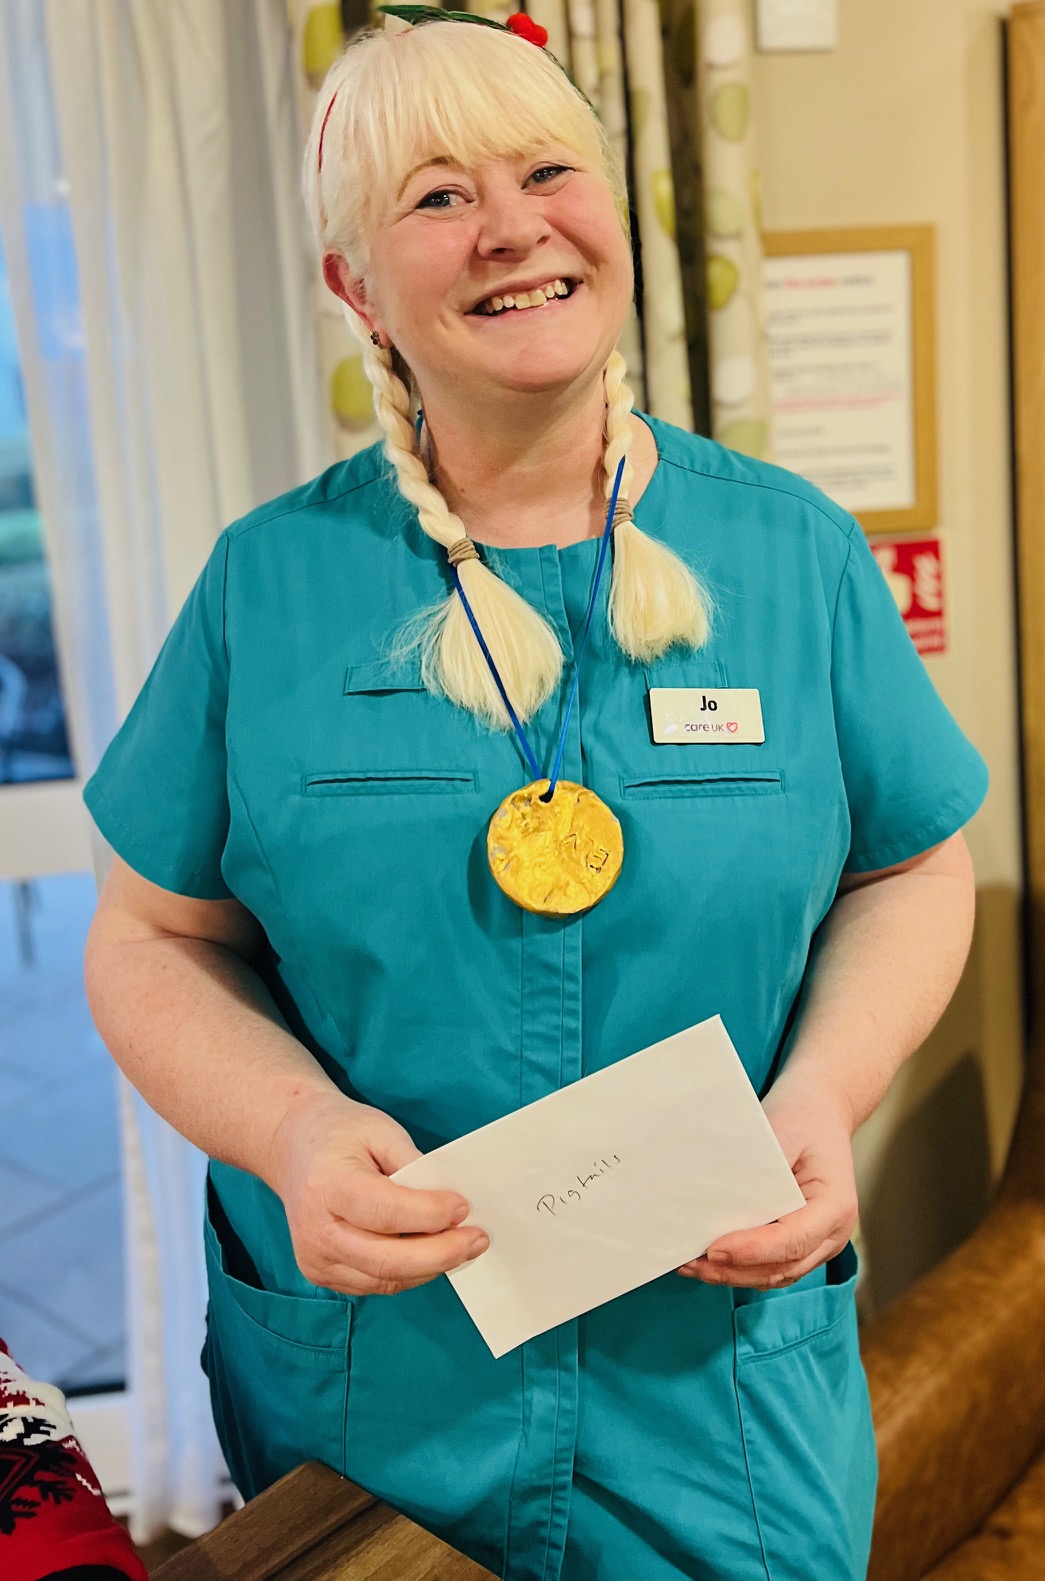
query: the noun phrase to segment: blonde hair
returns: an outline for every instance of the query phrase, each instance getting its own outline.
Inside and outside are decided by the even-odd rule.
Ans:
[[[339,252],[355,279],[367,274],[369,240],[408,171],[439,153],[467,169],[486,159],[529,154],[556,142],[600,172],[610,189],[625,238],[630,239],[626,176],[601,122],[549,53],[525,39],[488,26],[437,21],[403,29],[365,29],[355,35],[332,66],[318,98],[304,160],[305,197],[320,252]],[[634,469],[626,458],[614,521],[609,623],[612,636],[630,660],[649,661],[678,643],[699,649],[708,639],[714,602],[689,567],[672,551],[634,526],[628,501]],[[457,565],[459,580],[519,718],[525,721],[552,695],[562,676],[563,653],[551,624],[482,561],[473,557]],[[348,321],[362,343],[364,368],[373,387],[375,413],[385,435],[384,453],[396,471],[399,491],[416,508],[422,531],[448,549],[467,534],[431,481],[419,454],[411,413],[417,390],[412,373],[396,349],[376,346],[359,314],[344,304]],[[494,728],[510,729],[510,719],[455,588],[447,598],[409,618],[392,647],[395,658],[420,648],[422,681]],[[626,360],[614,349],[604,369],[604,496],[608,509],[619,464],[630,448],[633,395],[625,381]]]

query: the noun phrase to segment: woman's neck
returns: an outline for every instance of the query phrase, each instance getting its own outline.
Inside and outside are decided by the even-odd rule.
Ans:
[[[600,403],[595,427],[572,425],[546,438],[535,461],[533,453],[493,456],[487,443],[443,427],[443,438],[434,444],[426,419],[420,434],[421,455],[449,508],[461,519],[467,535],[478,543],[505,548],[532,547],[548,543],[561,547],[603,533],[608,506],[604,491],[602,420],[604,408]],[[628,454],[634,473],[630,497],[633,508],[653,473],[658,459],[653,434],[642,420],[629,413],[632,442]]]

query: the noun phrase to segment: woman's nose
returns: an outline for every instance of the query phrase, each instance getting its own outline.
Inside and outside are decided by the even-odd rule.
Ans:
[[[517,191],[500,192],[484,195],[479,205],[478,248],[480,252],[514,251],[530,249],[543,235],[550,233],[550,225],[541,210],[541,203],[531,195]]]

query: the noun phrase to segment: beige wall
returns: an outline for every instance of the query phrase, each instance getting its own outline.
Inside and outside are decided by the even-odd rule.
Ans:
[[[949,568],[950,653],[925,660],[940,694],[988,762],[992,782],[984,806],[965,829],[979,879],[976,938],[962,981],[939,1026],[901,1072],[881,1105],[854,1138],[865,1262],[865,1311],[878,1310],[961,1240],[981,1215],[1005,1156],[1022,1080],[1022,998],[1019,933],[1021,862],[1013,569],[1010,508],[1002,21],[1009,6],[970,0],[839,0],[839,50],[823,55],[757,55],[755,73],[765,226],[768,230],[896,223],[931,223],[936,231],[939,522]]]

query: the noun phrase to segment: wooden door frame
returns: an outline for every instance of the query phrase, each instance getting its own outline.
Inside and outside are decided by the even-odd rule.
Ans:
[[[1045,0],[1025,0],[1012,8],[1006,28],[1007,64],[1013,427],[1013,469],[1020,720],[1020,758],[1024,817],[1027,1046],[1040,1059],[1045,1048],[1045,559]]]

